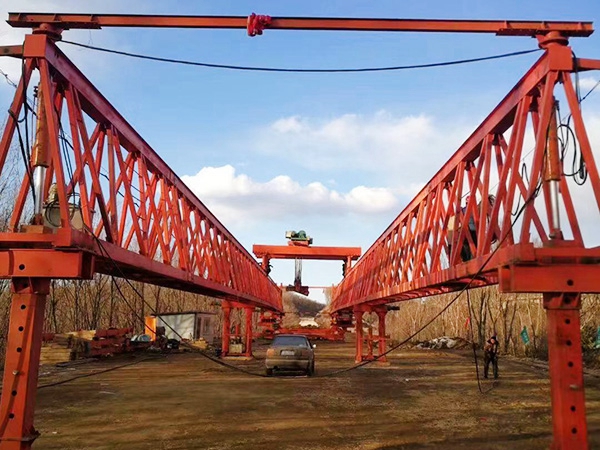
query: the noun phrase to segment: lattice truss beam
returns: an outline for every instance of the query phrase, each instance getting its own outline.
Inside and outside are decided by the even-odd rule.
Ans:
[[[357,263],[334,292],[331,310],[336,311],[361,305],[374,305],[460,290],[470,281],[473,287],[499,283],[503,290],[532,292],[561,291],[598,292],[600,248],[585,248],[580,217],[600,219],[600,180],[571,75],[573,72],[600,68],[600,60],[574,59],[566,41],[549,43],[545,53],[451,158],[400,214]],[[582,196],[582,190],[565,174],[570,172],[559,144],[574,137],[589,174],[586,185],[588,202],[574,202],[573,196]],[[566,137],[566,127],[559,126],[563,117],[568,117],[575,136]],[[522,163],[527,161],[527,171],[522,170]],[[558,98],[565,104],[558,110]],[[546,271],[531,271],[543,266]],[[522,214],[515,218],[522,207]]]
[[[37,114],[39,118],[31,166],[32,175],[41,161],[45,167],[42,196],[36,200],[44,203],[45,217],[32,219],[39,224],[55,221],[55,233],[22,233],[21,223],[30,223],[31,212],[26,218],[27,204],[31,209],[32,185],[36,182],[27,174],[23,177],[9,225],[9,233],[0,233],[0,276],[75,278],[85,277],[96,271],[233,300],[281,311],[281,292],[255,260],[102,95],[46,35],[27,35],[23,49],[24,61],[23,78],[17,90],[0,145],[0,168],[4,167],[7,155],[15,137],[15,130],[34,71],[39,73]],[[74,213],[80,209],[83,226],[74,226]]]

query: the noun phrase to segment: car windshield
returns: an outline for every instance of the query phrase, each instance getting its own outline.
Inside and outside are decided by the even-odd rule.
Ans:
[[[276,336],[273,341],[272,346],[287,346],[304,347],[308,347],[308,343],[306,338],[301,336]]]

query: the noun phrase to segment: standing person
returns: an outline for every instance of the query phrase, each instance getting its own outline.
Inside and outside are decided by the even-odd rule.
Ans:
[[[489,367],[490,363],[492,363],[494,379],[498,379],[498,354],[499,344],[495,334],[491,338],[487,340],[486,344],[484,347],[484,378],[488,378]]]

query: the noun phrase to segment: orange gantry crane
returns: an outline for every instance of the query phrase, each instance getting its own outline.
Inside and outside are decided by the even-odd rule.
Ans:
[[[293,290],[304,295],[308,295],[308,286],[302,286],[301,277],[301,263],[303,259],[319,260],[342,261],[342,272],[345,277],[346,271],[350,269],[352,262],[358,259],[361,254],[361,247],[352,247],[312,246],[312,238],[306,236],[304,229],[297,233],[294,231],[287,231],[286,236],[289,240],[287,245],[269,245],[257,244],[253,245],[253,252],[255,256],[262,259],[262,267],[268,274],[270,271],[270,261],[273,259],[292,259],[296,260],[296,270]]]
[[[312,246],[313,240],[301,229],[299,232],[291,231],[286,232],[286,237],[289,245],[271,245],[257,244],[253,245],[253,252],[256,257],[262,259],[262,267],[269,274],[271,266],[269,262],[273,259],[294,259],[296,263],[294,284],[286,288],[290,290],[309,296],[309,287],[302,285],[301,277],[302,261],[306,259],[310,260],[341,261],[343,276],[351,267],[352,263],[360,257],[362,251],[360,247]],[[340,341],[344,339],[345,329],[333,323],[329,328],[308,329],[296,328],[283,328],[279,327],[281,315],[267,311],[261,315],[260,323],[264,326],[262,336],[271,338],[275,333],[282,333],[303,334],[312,339],[323,339]],[[223,336],[224,341],[229,337]],[[336,314],[336,320],[340,315]]]
[[[32,149],[22,149],[32,157],[15,203],[8,232],[0,233],[0,277],[11,279],[13,293],[0,413],[0,450],[29,449],[37,436],[33,421],[44,307],[52,278],[87,279],[99,272],[214,296],[252,308],[281,311],[280,292],[261,267],[56,45],[63,31],[73,28],[132,27],[245,28],[251,37],[267,29],[456,32],[535,37],[545,51],[542,57],[349,272],[334,294],[332,310],[344,315],[353,311],[359,324],[363,313],[386,303],[499,282],[502,291],[543,293],[547,310],[555,449],[587,449],[579,323],[580,293],[600,291],[600,249],[585,247],[556,142],[555,85],[562,84],[595,197],[589,208],[600,209],[600,181],[571,78],[571,73],[600,68],[599,60],[574,58],[567,39],[593,33],[591,22],[430,20],[326,18],[274,18],[254,14],[243,17],[9,13],[9,24],[33,29],[22,44],[0,48],[0,55],[23,58],[23,72],[0,143],[0,175],[22,113],[28,113],[26,102],[35,70],[39,75],[36,139]],[[524,179],[518,169],[528,119],[535,130],[536,146],[529,179]],[[68,168],[61,150],[63,119],[70,127],[74,167]],[[524,201],[520,223],[511,223],[510,210],[518,197]],[[27,199],[33,199],[34,208],[31,220],[23,215]],[[466,191],[472,194],[463,210],[460,200]],[[541,240],[542,246],[533,246],[531,228]],[[500,183],[492,188],[494,170]],[[108,182],[99,180],[103,169]]]

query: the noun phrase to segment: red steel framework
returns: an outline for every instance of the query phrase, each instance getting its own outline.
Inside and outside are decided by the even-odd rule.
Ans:
[[[570,76],[574,70],[600,69],[600,60],[574,59],[566,39],[572,36],[588,36],[594,31],[591,22],[425,20],[318,18],[224,17],[10,13],[10,25],[34,28],[34,34],[26,37],[24,46],[3,47],[0,54],[23,57],[24,71],[0,145],[0,171],[4,165],[33,70],[40,72],[37,142],[31,164],[35,179],[24,178],[15,205],[9,233],[0,234],[0,276],[12,279],[13,296],[3,393],[0,405],[0,450],[29,449],[36,436],[33,413],[45,301],[51,278],[90,278],[96,271],[221,297],[229,301],[281,311],[280,291],[243,248],[53,43],[68,28],[140,27],[246,28],[251,36],[261,34],[265,28],[325,30],[463,32],[537,37],[546,53],[354,267],[336,291],[332,309],[343,323],[348,323],[349,313],[380,312],[385,303],[457,290],[469,282],[474,286],[498,283],[505,292],[543,292],[549,319],[548,326],[555,449],[587,449],[579,321],[580,294],[600,291],[600,249],[585,247],[556,145],[555,84],[562,82],[596,201],[600,210],[600,181]],[[535,131],[536,146],[528,183],[518,171],[528,116]],[[54,205],[61,225],[52,231],[43,226],[42,205],[53,185],[57,186]],[[73,139],[74,171],[69,175],[60,148],[62,116]],[[39,192],[30,225],[21,225],[31,182]],[[510,210],[518,197],[527,201],[521,222],[511,227]],[[83,227],[71,226],[73,193],[80,195]],[[573,239],[564,239],[560,222],[565,214]],[[541,179],[543,207],[531,199]],[[461,262],[464,241],[475,258]],[[533,225],[543,246],[533,245],[530,231]],[[463,212],[460,199],[465,191],[473,192]],[[477,226],[476,233],[466,232],[472,218]],[[492,189],[493,166],[500,183]],[[496,202],[483,201],[494,191]],[[106,182],[98,175],[107,169]],[[457,224],[450,235],[448,224]]]
[[[600,68],[600,60],[574,58],[566,38],[552,33],[540,38],[540,44],[546,51],[511,91],[375,242],[334,290],[331,311],[353,311],[359,324],[363,313],[383,304],[460,290],[464,288],[498,284],[502,292],[543,292],[543,304],[547,311],[554,436],[554,449],[587,449],[587,433],[583,381],[579,309],[582,293],[600,292],[600,247],[586,247],[578,218],[591,212],[600,212],[600,178],[583,120],[571,73]],[[557,99],[560,84],[565,98],[573,127],[588,173],[593,197],[577,208],[572,196],[577,194],[568,181],[559,148]],[[521,171],[525,136],[529,126],[533,131],[535,144],[527,179]],[[515,221],[519,203],[523,214]],[[357,347],[357,361],[363,350]]]
[[[264,270],[268,270],[271,259],[301,259],[343,261],[346,265],[346,271],[351,267],[352,261],[357,260],[360,256],[362,251],[360,247],[341,247],[319,246],[281,245],[266,245],[256,244],[252,246],[255,256],[262,259],[262,266]]]
[[[261,34],[263,28],[295,30],[379,31],[416,32],[491,33],[502,36],[528,36],[533,37],[546,34],[552,31],[560,32],[564,36],[588,37],[594,30],[591,22],[489,20],[438,20],[379,18],[332,18],[274,17],[253,14],[249,16],[183,16],[145,15],[74,14],[54,13],[9,13],[8,23],[14,27],[35,28],[53,28],[59,30],[82,28],[87,29],[100,29],[104,27],[155,27],[248,29],[250,35]]]
[[[270,259],[301,259],[339,261],[343,261],[344,275],[351,268],[352,262],[358,259],[363,251],[360,247],[313,246],[308,243],[289,241],[287,245],[265,245],[257,244],[253,245],[253,252],[256,257],[262,259],[262,266],[265,271],[270,271]],[[344,341],[345,327],[340,326],[336,323],[332,323],[328,329],[292,328],[282,328],[279,323],[282,315],[267,313],[261,314],[261,324],[263,328],[262,337],[271,338],[276,334],[303,334],[310,338],[337,341]],[[309,286],[302,286],[299,280],[295,280],[293,290],[307,295]],[[303,288],[307,291],[302,292]]]
[[[88,279],[98,272],[235,301],[246,306],[282,311],[281,290],[264,272],[256,261],[61,51],[46,34],[27,35],[23,48],[24,73],[15,95],[0,144],[0,167],[4,166],[23,105],[25,89],[36,69],[40,77],[37,139],[31,162],[32,181],[26,173],[22,181],[7,233],[0,233],[0,278],[12,278],[13,297],[0,412],[0,446],[1,450],[29,448],[36,436],[33,426],[33,415],[45,304],[51,278]],[[56,199],[45,204],[46,212],[55,212],[56,229],[45,227],[43,214],[38,211],[33,218],[33,225],[20,225],[29,220],[23,217],[33,181],[38,190],[34,209],[54,191]],[[67,173],[67,165],[61,149],[61,134],[67,132],[72,136],[72,173]],[[73,212],[80,201],[83,227],[72,226]]]

